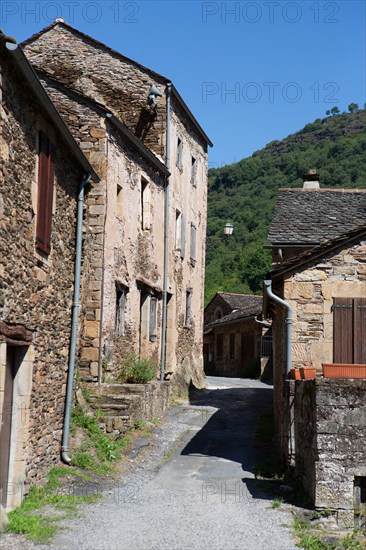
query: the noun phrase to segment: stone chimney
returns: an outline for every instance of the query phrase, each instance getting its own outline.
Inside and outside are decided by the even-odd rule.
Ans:
[[[320,188],[319,181],[319,174],[318,174],[316,169],[310,169],[308,173],[303,176],[303,188],[306,189],[318,189]]]

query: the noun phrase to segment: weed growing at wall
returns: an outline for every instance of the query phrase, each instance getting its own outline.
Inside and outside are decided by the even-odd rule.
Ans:
[[[115,380],[121,383],[147,383],[154,379],[157,368],[153,361],[147,358],[138,358],[134,353],[130,353],[123,362]]]
[[[48,481],[44,487],[40,488],[33,486],[23,501],[22,506],[9,513],[9,523],[7,527],[7,531],[25,535],[26,537],[39,543],[46,543],[55,533],[59,528],[56,522],[74,516],[77,504],[94,502],[101,496],[97,494],[80,495],[68,494],[60,494],[59,490],[60,484],[60,478],[68,475],[81,477],[85,480],[89,478],[83,473],[64,467],[56,467],[49,472]],[[46,506],[51,506],[55,509],[47,515],[42,509]],[[67,513],[62,513],[62,511],[67,511]]]

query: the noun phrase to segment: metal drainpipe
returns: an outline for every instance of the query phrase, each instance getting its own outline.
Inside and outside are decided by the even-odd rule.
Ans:
[[[64,463],[70,464],[71,459],[68,455],[68,450],[70,422],[72,399],[74,372],[75,368],[76,346],[78,327],[79,304],[80,288],[81,263],[82,243],[82,225],[83,219],[84,191],[85,187],[91,178],[91,175],[87,175],[80,185],[78,196],[77,213],[76,244],[75,272],[74,287],[74,295],[72,317],[72,325],[69,358],[66,397],[61,452],[61,458]]]
[[[276,302],[287,309],[287,316],[285,321],[286,327],[286,374],[288,378],[291,369],[292,361],[292,309],[290,305],[285,301],[273,293],[272,288],[272,280],[265,280],[264,283],[268,296]]]
[[[170,175],[166,177],[165,194],[165,218],[164,241],[164,270],[163,293],[163,304],[162,327],[161,352],[160,382],[163,382],[165,373],[166,347],[167,314],[167,292],[168,282],[169,242],[169,203]],[[172,83],[168,83],[166,87],[166,166],[170,171],[170,121],[171,95]]]

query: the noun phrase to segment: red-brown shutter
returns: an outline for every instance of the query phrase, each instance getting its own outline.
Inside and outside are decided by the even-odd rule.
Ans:
[[[353,322],[354,318],[353,311],[353,298],[334,298],[333,311],[333,363],[353,363]]]
[[[39,159],[38,182],[38,196],[37,211],[36,234],[36,248],[46,254],[50,254],[51,244],[52,210],[53,200],[54,176],[54,146],[46,135],[42,131],[39,134]]]
[[[354,363],[359,364],[366,364],[366,298],[359,298],[354,300]]]

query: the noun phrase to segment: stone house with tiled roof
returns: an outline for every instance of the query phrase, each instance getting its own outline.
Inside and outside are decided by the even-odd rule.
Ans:
[[[79,363],[82,380],[90,382],[100,382],[115,375],[124,356],[133,350],[138,356],[151,357],[160,368],[156,375],[163,379],[166,371],[172,373],[171,384],[186,385],[191,381],[199,387],[203,382],[202,338],[207,186],[207,151],[211,142],[169,79],[145,67],[61,21],[56,22],[24,42],[25,52],[81,148],[101,174],[101,185],[87,198],[88,221],[85,225],[88,247],[83,268],[83,315]]]
[[[265,283],[263,318],[272,318],[275,428],[277,447],[283,463],[295,465],[295,470],[316,507],[334,510],[340,522],[354,520],[354,508],[365,503],[366,472],[365,468],[366,440],[364,413],[366,405],[365,380],[322,379],[322,364],[366,364],[366,233],[365,218],[366,194],[364,190],[336,190],[302,189],[284,191],[275,211],[270,240],[276,250],[275,261]],[[290,367],[316,367],[317,380],[296,382],[289,379]],[[287,201],[289,205],[301,197],[287,216],[280,212]],[[308,227],[299,223],[309,216],[311,223]],[[281,253],[277,251],[286,244],[290,246]]]
[[[276,200],[275,208],[268,236],[268,240],[272,249],[273,262],[277,264],[318,245],[323,241],[337,237],[362,225],[366,218],[366,189],[342,189],[320,188],[318,183],[315,187],[306,185],[308,179],[313,178],[314,174],[304,176],[305,183],[303,188],[287,188],[279,189]]]
[[[253,376],[255,372],[260,373],[260,353],[262,329],[260,324],[256,322],[256,317],[262,312],[262,296],[236,294],[225,292],[218,292],[205,309],[204,346],[204,358],[206,372],[222,376]]]
[[[68,373],[72,373],[75,357],[72,334],[73,323],[77,318],[77,243],[82,233],[82,208],[84,195],[98,185],[98,176],[76,142],[42,86],[20,47],[12,37],[4,36],[0,30],[0,272],[1,282],[0,305],[0,506],[9,510],[19,505],[30,484],[44,479],[48,470],[59,462],[65,431],[64,413],[70,398],[67,392]]]

